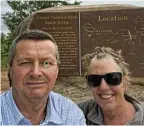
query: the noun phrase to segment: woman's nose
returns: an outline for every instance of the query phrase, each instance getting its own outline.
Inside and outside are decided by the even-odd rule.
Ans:
[[[99,88],[99,89],[104,90],[109,89],[110,88],[108,84],[107,83],[103,77],[101,80],[101,82]]]

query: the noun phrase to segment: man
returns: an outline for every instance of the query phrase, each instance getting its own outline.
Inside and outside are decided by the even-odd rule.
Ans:
[[[5,92],[1,94],[1,110],[0,125],[36,125],[40,124],[45,125],[85,125],[85,119],[83,114],[81,110],[70,100],[58,94],[51,91],[53,89],[58,73],[59,55],[58,48],[53,38],[48,34],[42,31],[38,30],[30,30],[26,31],[15,39],[12,44],[9,55],[9,64],[10,68],[9,73],[9,80],[12,87],[10,90]]]

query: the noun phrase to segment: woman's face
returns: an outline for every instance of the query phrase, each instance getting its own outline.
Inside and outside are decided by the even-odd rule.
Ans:
[[[96,101],[102,109],[107,111],[116,109],[116,108],[121,106],[122,105],[124,100],[125,100],[124,95],[124,91],[123,78],[120,84],[116,86],[109,85],[105,80],[106,79],[102,78],[101,81],[100,85],[95,87],[91,87],[91,90]],[[121,70],[117,63],[110,57],[106,57],[103,59],[99,60],[93,59],[90,65],[90,69],[89,74],[105,75],[105,74],[113,72],[121,72]]]

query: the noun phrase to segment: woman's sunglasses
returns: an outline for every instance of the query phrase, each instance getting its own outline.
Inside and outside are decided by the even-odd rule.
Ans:
[[[104,75],[91,74],[86,76],[86,78],[88,85],[92,87],[96,87],[100,86],[102,78],[104,78],[104,79],[108,85],[112,86],[116,86],[120,84],[122,80],[122,73],[120,72],[110,72],[112,73],[108,73]]]

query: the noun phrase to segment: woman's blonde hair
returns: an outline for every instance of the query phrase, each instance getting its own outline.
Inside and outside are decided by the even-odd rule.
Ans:
[[[85,55],[82,59],[83,66],[85,71],[85,75],[87,75],[89,72],[89,65],[90,65],[93,58],[96,58],[94,59],[98,60],[102,59],[108,56],[111,56],[113,59],[119,66],[120,67],[123,74],[127,79],[126,79],[129,84],[129,77],[130,73],[129,68],[129,64],[124,61],[124,57],[122,55],[122,51],[120,50],[116,51],[109,47],[103,47],[105,46],[101,47],[99,46],[97,47],[96,47],[93,53],[89,53]]]

